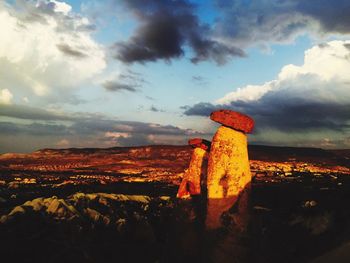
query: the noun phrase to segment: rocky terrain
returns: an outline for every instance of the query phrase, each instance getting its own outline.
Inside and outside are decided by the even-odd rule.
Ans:
[[[40,150],[30,154],[0,154],[0,167],[1,179],[0,184],[14,188],[21,184],[33,184],[63,186],[61,185],[93,183],[105,184],[117,182],[158,182],[173,185],[179,184],[184,171],[188,166],[191,152],[191,148],[187,146],[147,146],[143,147],[96,149],[48,149]],[[249,146],[251,168],[254,175],[265,176],[293,176],[301,173],[318,175],[323,174],[333,175],[350,173],[350,162],[349,151],[336,151],[308,148],[299,148],[256,146]]]
[[[318,149],[257,146],[249,146],[251,169],[253,173],[252,212],[251,228],[248,236],[230,232],[230,214],[225,215],[226,227],[217,233],[207,233],[203,228],[201,219],[205,200],[179,200],[175,198],[177,189],[190,158],[191,148],[186,146],[147,146],[143,147],[96,149],[43,149],[30,154],[0,154],[0,253],[6,262],[220,262],[220,253],[247,254],[252,262],[330,262],[323,259],[332,258],[332,262],[348,262],[350,257],[346,250],[350,241],[350,210],[347,205],[350,200],[350,150],[335,151]],[[249,262],[242,259],[237,262]]]

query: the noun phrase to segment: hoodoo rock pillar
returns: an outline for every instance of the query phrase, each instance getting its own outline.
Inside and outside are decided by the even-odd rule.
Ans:
[[[255,122],[249,117],[240,113],[228,110],[220,110],[212,113],[210,117],[212,120],[222,124],[218,129],[213,138],[211,145],[211,149],[208,161],[207,182],[207,195],[208,199],[206,225],[210,229],[214,229],[220,227],[221,223],[221,216],[224,212],[229,210],[236,206],[238,207],[238,213],[244,214],[245,207],[244,203],[239,204],[239,202],[247,202],[246,194],[249,190],[251,181],[251,175],[248,155],[247,142],[247,138],[246,134],[252,131]]]
[[[190,162],[189,167],[185,172],[184,176],[178,190],[177,197],[180,198],[185,198],[196,195],[200,195],[202,191],[201,190],[201,181],[205,176],[207,164],[207,159],[210,148],[210,142],[206,140],[198,138],[194,138],[188,142],[194,149],[192,153]]]

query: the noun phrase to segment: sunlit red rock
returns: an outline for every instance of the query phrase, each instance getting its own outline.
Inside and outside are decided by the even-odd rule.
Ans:
[[[212,120],[226,126],[245,133],[251,133],[254,127],[254,120],[248,116],[241,113],[230,110],[219,110],[211,113],[210,118]]]
[[[207,185],[208,195],[208,205],[207,220],[206,224],[208,228],[216,228],[220,226],[220,222],[221,214],[231,208],[236,202],[240,200],[240,196],[243,191],[247,192],[251,182],[251,174],[249,160],[248,156],[247,139],[245,132],[250,132],[254,124],[253,120],[249,117],[236,112],[225,110],[216,111],[211,114],[211,119],[225,125],[219,127],[213,138],[208,163]]]
[[[178,190],[177,197],[180,198],[186,198],[192,195],[201,195],[201,178],[205,176],[206,171],[207,159],[207,155],[210,148],[210,142],[199,138],[194,138],[188,142],[194,149],[192,153],[190,162],[189,167],[185,172],[181,183]]]
[[[204,150],[208,151],[210,149],[210,145],[211,145],[210,141],[200,138],[193,138],[188,141],[188,144],[194,148],[202,148]]]

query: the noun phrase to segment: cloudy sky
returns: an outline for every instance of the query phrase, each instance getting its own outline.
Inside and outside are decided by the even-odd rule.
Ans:
[[[48,0],[0,0],[0,152],[29,152],[42,148],[105,147],[153,144],[184,144],[189,137],[200,136],[210,139],[218,126],[209,120],[208,115],[215,109],[226,108],[236,110],[252,116],[256,122],[256,128],[249,138],[251,144],[299,146],[330,148],[350,148],[350,0],[234,0],[230,1],[170,0],[132,0],[72,0],[68,1]]]

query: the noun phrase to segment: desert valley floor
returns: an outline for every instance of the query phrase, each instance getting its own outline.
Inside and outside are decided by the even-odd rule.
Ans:
[[[200,219],[206,198],[198,200],[176,200],[177,189],[190,160],[191,148],[187,146],[146,146],[141,147],[98,149],[46,149],[27,154],[0,154],[0,253],[5,262],[223,262],[231,256],[233,262],[350,262],[350,232],[350,150],[324,150],[320,149],[256,146],[249,146],[250,165],[253,175],[251,212],[249,233],[232,233],[229,223],[214,233],[205,232]]]

